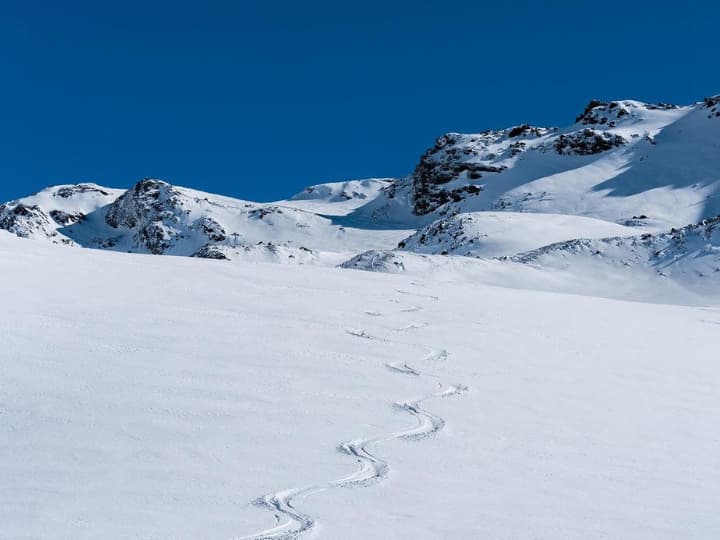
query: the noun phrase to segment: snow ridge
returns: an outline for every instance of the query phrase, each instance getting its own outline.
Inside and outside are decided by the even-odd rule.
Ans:
[[[591,258],[602,261],[606,264],[618,264],[626,266],[634,266],[639,265],[653,269],[662,276],[668,276],[674,274],[691,274],[696,278],[717,278],[720,274],[720,216],[659,234],[647,234],[631,237],[615,237],[599,239],[576,239],[548,245],[538,249],[506,257],[507,260],[524,264],[556,264],[561,257],[566,265],[572,258]]]

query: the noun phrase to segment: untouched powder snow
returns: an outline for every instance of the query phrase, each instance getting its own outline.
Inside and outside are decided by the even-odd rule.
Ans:
[[[470,538],[571,540],[613,538],[703,540],[720,536],[720,442],[716,434],[720,416],[720,370],[713,354],[720,330],[720,307],[647,304],[489,286],[458,272],[417,277],[326,268],[226,262],[73,249],[23,240],[0,230],[1,368],[0,421],[0,538],[83,539],[100,538],[198,540],[252,538],[320,538],[352,540]],[[502,263],[465,259],[470,264]]]

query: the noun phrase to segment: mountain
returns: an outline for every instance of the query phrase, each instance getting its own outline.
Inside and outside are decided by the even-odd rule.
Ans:
[[[335,223],[330,216],[346,213],[369,198],[377,195],[386,180],[371,180],[314,186],[291,200],[265,204],[244,201],[175,186],[157,179],[144,179],[127,191],[106,188],[93,184],[66,185],[48,188],[35,195],[0,205],[0,227],[21,237],[49,240],[56,243],[124,252],[190,256],[221,259],[233,258],[287,262],[304,262],[323,261],[333,265],[361,249],[391,247],[407,233],[396,231],[365,231]],[[302,209],[313,206],[315,212]]]
[[[635,101],[591,102],[570,127],[550,128],[525,125],[474,134],[449,133],[437,139],[434,146],[425,152],[414,172],[386,189],[383,194],[357,212],[382,222],[424,224],[440,217],[476,211],[506,211],[579,215],[659,230],[693,223],[720,213],[720,161],[717,157],[720,150],[720,119],[717,115],[719,96],[682,108],[666,104],[647,104]]]
[[[409,176],[397,179],[379,178],[313,185],[285,200],[267,203],[245,201],[176,186],[158,179],[143,179],[126,191],[89,184],[54,186],[34,195],[0,205],[0,228],[22,237],[78,247],[136,253],[293,264],[313,264],[391,271],[448,264],[441,257],[501,258],[530,265],[529,253],[544,253],[532,262],[555,272],[557,256],[585,268],[581,255],[567,246],[585,246],[588,251],[619,242],[628,253],[612,250],[611,258],[655,269],[653,257],[636,257],[640,245],[661,246],[679,230],[702,231],[720,212],[720,95],[686,106],[634,101],[591,101],[568,128],[542,127],[527,124],[472,134],[448,133],[438,138]],[[678,253],[664,268],[687,265],[688,258]],[[719,245],[715,234],[706,238],[709,254]],[[705,256],[693,259],[707,273]],[[688,268],[672,277],[688,281]],[[673,252],[681,248],[672,244],[666,249]]]
[[[0,205],[0,227],[23,238],[46,239],[71,245],[72,240],[60,232],[61,229],[84,221],[99,209],[110,204],[122,194],[122,190],[111,189],[92,184],[65,185],[50,187],[34,195]]]

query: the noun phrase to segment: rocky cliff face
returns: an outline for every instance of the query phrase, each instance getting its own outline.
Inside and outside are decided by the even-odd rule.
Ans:
[[[159,180],[146,179],[139,182],[114,202],[108,210],[105,220],[108,225],[116,229],[120,228],[131,229],[134,240],[138,247],[142,247],[153,254],[162,254],[182,233],[182,225],[185,220],[182,197],[170,184]]]
[[[648,104],[632,101],[605,102],[593,100],[577,118],[574,126],[565,129],[541,127],[524,124],[502,130],[490,130],[475,134],[448,133],[438,138],[433,146],[423,154],[418,165],[410,176],[387,190],[388,197],[392,198],[403,193],[403,184],[408,184],[413,214],[420,216],[434,212],[449,203],[457,203],[484,190],[487,183],[494,182],[497,175],[513,168],[525,153],[540,152],[553,152],[565,156],[590,156],[610,151],[628,144],[626,137],[639,138],[646,135],[644,121],[648,111],[674,111],[678,106],[666,104]],[[626,127],[637,123],[637,129],[628,134]]]
[[[457,133],[448,133],[438,138],[433,146],[424,153],[409,180],[412,184],[413,210],[418,216],[432,212],[449,201],[457,202],[466,197],[478,194],[482,189],[480,181],[486,177],[490,178],[506,169],[517,156],[526,150],[530,141],[546,135],[550,129],[523,125],[504,130],[496,131],[487,131],[474,135],[465,135]]]
[[[134,248],[154,254],[161,254],[185,240],[203,244],[206,249],[197,249],[195,257],[215,253],[210,248],[211,244],[222,243],[228,239],[228,233],[214,218],[197,211],[197,201],[182,191],[163,181],[154,179],[146,179],[139,182],[114,202],[108,209],[105,220],[108,225],[115,229],[126,229],[131,233]]]
[[[20,203],[7,203],[0,206],[0,228],[8,231],[20,237],[27,238],[36,236],[55,237],[57,234],[53,220],[42,209],[35,205],[28,205]]]

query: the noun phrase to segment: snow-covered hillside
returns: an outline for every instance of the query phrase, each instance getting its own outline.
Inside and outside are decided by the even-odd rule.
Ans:
[[[310,186],[301,192],[296,194],[286,201],[279,201],[278,204],[285,206],[290,206],[319,214],[335,216],[345,215],[375,199],[380,195],[381,190],[390,186],[394,179],[387,178],[385,179],[377,179],[355,180],[343,182],[327,183]]]
[[[49,239],[57,242],[72,243],[68,237],[59,233],[58,229],[84,221],[88,215],[111,203],[122,194],[122,190],[115,190],[92,184],[83,184],[54,186],[34,195],[0,205],[0,228],[24,238]]]
[[[635,229],[602,220],[569,215],[539,214],[527,214],[512,212],[474,212],[476,213],[457,214],[447,218],[442,218],[419,230],[415,234],[400,242],[399,247],[407,251],[421,253],[446,255],[451,254],[478,257],[493,257],[518,253],[570,238],[580,237],[587,238],[600,238],[613,235],[626,236],[637,234]]]
[[[51,187],[35,195],[0,206],[0,227],[23,237],[49,240],[57,243],[124,252],[276,261],[289,263],[302,262],[322,262],[336,264],[361,249],[393,247],[407,232],[392,230],[363,230],[337,224],[317,210],[324,210],[328,215],[348,213],[353,208],[341,194],[352,188],[355,200],[363,201],[377,194],[384,181],[346,182],[346,188],[333,191],[334,185],[318,186],[328,188],[328,195],[312,202],[324,202],[313,211],[302,210],[303,205],[293,201],[266,204],[244,201],[175,186],[161,180],[145,179],[126,191],[86,184]]]
[[[461,276],[489,284],[649,301],[697,303],[720,298],[720,216],[666,232],[629,235],[630,228],[590,219],[564,216],[503,213],[498,214],[481,212],[454,216],[434,223],[405,240],[394,250],[372,250],[356,255],[344,263],[342,267],[367,271],[421,275]],[[568,227],[576,233],[585,232],[582,238],[548,243],[553,236],[561,237],[568,236]],[[603,237],[612,225],[618,228],[618,236]],[[522,221],[530,218],[533,222],[523,229]],[[532,229],[534,237],[523,234]],[[447,256],[458,253],[464,257]]]
[[[522,212],[580,215],[625,224],[641,224],[656,230],[686,225],[720,214],[718,191],[720,184],[720,118],[716,115],[720,98],[714,97],[690,106],[678,107],[665,104],[646,104],[635,101],[591,102],[573,125],[565,128],[542,128],[525,125],[477,134],[447,134],[437,139],[435,145],[424,154],[413,174],[395,183],[379,197],[356,212],[380,221],[426,223],[438,217],[466,212],[507,210]]]
[[[720,417],[720,371],[714,356],[720,325],[719,308],[646,304],[514,289],[510,273],[503,288],[487,286],[457,270],[443,276],[392,275],[308,266],[297,267],[124,254],[27,241],[0,230],[0,325],[2,329],[0,415],[0,539],[80,540],[102,538],[181,540],[279,539],[412,540],[463,538],[558,540],[622,538],[706,540],[720,535],[719,441],[715,433]],[[494,262],[463,257],[443,257],[481,265]]]
[[[556,243],[510,257],[512,261],[542,267],[547,273],[559,268],[573,268],[575,272],[601,273],[609,267],[619,267],[647,269],[654,271],[661,277],[673,279],[701,293],[720,294],[720,216],[662,234],[648,234],[632,237],[618,237],[599,239],[580,239]]]

